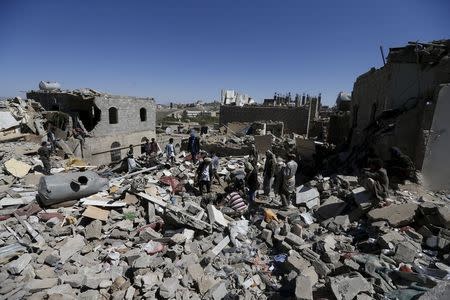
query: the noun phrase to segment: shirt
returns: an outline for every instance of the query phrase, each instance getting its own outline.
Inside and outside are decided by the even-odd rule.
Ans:
[[[173,144],[167,144],[166,147],[166,153],[168,157],[174,157],[175,155],[175,150]]]
[[[202,181],[210,181],[209,165],[205,165],[205,166],[202,171],[200,179]]]
[[[238,212],[240,212],[245,211],[248,207],[248,206],[245,200],[236,192],[233,192],[226,196],[225,201],[228,207],[232,208],[233,209]]]

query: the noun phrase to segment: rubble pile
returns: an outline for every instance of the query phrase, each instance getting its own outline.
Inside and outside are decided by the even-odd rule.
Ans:
[[[58,203],[54,208],[45,207],[39,197],[53,189],[48,178],[45,191],[42,186],[42,174],[33,171],[36,157],[14,156],[17,163],[24,160],[32,165],[23,172],[4,163],[1,176],[0,277],[3,282],[0,293],[4,299],[55,299],[59,297],[66,299],[222,299],[227,298],[264,299],[275,297],[302,299],[326,298],[347,299],[395,298],[407,299],[448,290],[450,255],[450,212],[445,195],[431,193],[418,195],[410,191],[400,191],[391,195],[389,207],[373,208],[371,196],[358,183],[358,178],[353,176],[318,177],[296,188],[296,209],[278,210],[279,200],[275,195],[257,197],[257,207],[251,214],[233,219],[222,212],[216,200],[226,193],[221,185],[215,184],[210,194],[199,195],[194,186],[195,166],[181,154],[170,168],[151,168],[122,176],[101,170],[96,171],[108,175],[107,186],[71,202]],[[51,169],[62,183],[83,185],[86,167],[82,165],[69,170]],[[245,158],[222,158],[220,175],[225,182],[232,172],[242,169]],[[263,158],[258,165],[263,166]]]

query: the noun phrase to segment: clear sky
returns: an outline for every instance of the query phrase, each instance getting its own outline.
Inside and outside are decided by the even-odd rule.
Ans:
[[[235,0],[93,1],[38,1],[0,0],[0,96],[16,96],[25,90],[36,89],[40,80],[55,80],[68,89],[88,87],[114,94],[155,97],[157,102],[205,100],[218,99],[221,88],[234,89],[249,94],[259,101],[272,96],[274,92],[322,93],[325,103],[334,103],[338,91],[351,91],[356,77],[373,67],[379,67],[383,64],[378,46],[382,45],[387,53],[389,47],[403,46],[409,41],[429,41],[435,39],[450,38],[450,0],[357,0],[343,1]]]

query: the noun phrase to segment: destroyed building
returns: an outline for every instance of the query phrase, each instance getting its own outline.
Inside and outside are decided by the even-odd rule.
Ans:
[[[403,47],[391,48],[385,65],[379,69],[373,68],[366,73],[358,77],[354,85],[352,96],[352,146],[361,150],[370,146],[384,159],[389,159],[389,148],[393,146],[399,147],[402,151],[410,157],[418,169],[422,169],[425,156],[429,153],[436,152],[426,148],[429,142],[437,138],[448,139],[449,122],[437,132],[430,131],[432,124],[435,120],[437,108],[450,100],[447,92],[441,92],[442,89],[448,89],[448,85],[442,85],[450,82],[450,62],[449,58],[450,40],[443,40],[429,43],[410,43]],[[447,154],[450,149],[447,146]]]
[[[290,133],[303,134],[308,135],[309,131],[312,130],[314,120],[318,117],[319,105],[319,98],[315,97],[311,97],[308,102],[303,105],[295,106],[283,105],[285,106],[261,105],[243,106],[221,105],[220,110],[220,117],[219,121],[220,125],[226,125],[230,123],[237,122],[245,123],[246,122],[266,122],[271,121],[284,123],[284,133]]]
[[[31,91],[27,93],[27,98],[37,101],[48,111],[60,111],[68,114],[72,119],[73,124],[81,126],[88,133],[83,149],[79,149],[79,145],[68,145],[78,157],[82,157],[89,162],[97,164],[105,164],[122,159],[127,151],[129,145],[139,146],[147,139],[155,137],[155,116],[156,112],[154,99],[112,95],[97,92],[91,89],[69,91],[53,90],[43,90]]]

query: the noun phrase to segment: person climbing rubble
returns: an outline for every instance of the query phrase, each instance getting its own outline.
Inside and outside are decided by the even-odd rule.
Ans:
[[[248,204],[239,192],[239,191],[235,190],[231,190],[231,192],[223,198],[223,200],[218,203],[218,207],[221,207],[221,211],[227,215],[233,217],[238,217],[244,215],[248,210]]]
[[[222,185],[219,174],[218,175],[219,165],[220,161],[218,156],[217,156],[215,152],[212,152],[211,155],[211,162],[213,174],[213,177],[211,181],[212,183],[214,179],[217,179],[218,183],[222,186]]]
[[[200,141],[198,136],[197,138],[195,131],[191,131],[190,138],[189,136],[188,143],[188,151],[190,152],[192,159],[192,161],[195,165],[197,162],[197,154],[199,153],[200,149]]]
[[[272,188],[274,180],[276,164],[275,158],[273,153],[269,150],[267,150],[266,155],[266,159],[263,174],[263,185],[264,195],[268,196],[272,190]]]
[[[383,168],[383,163],[381,159],[374,159],[369,161],[369,169],[364,169],[363,174],[360,179],[362,186],[374,196],[376,200],[375,206],[383,206],[385,203],[385,201],[388,197],[388,192],[389,180],[386,169]]]
[[[296,156],[291,152],[288,156],[288,161],[283,169],[282,191],[281,192],[281,200],[284,208],[291,208],[294,206],[290,203],[295,194],[295,178],[297,171],[298,165],[295,161]]]
[[[44,140],[41,144],[41,146],[38,150],[39,159],[42,161],[43,165],[44,174],[47,175],[51,175],[50,169],[51,171],[50,155],[51,151],[48,146],[48,143],[45,141]]]
[[[207,157],[199,164],[199,165],[197,169],[197,179],[199,190],[200,190],[200,194],[203,194],[204,187],[206,187],[207,194],[211,192],[211,181],[213,177],[213,173],[211,161],[211,158]]]
[[[247,190],[248,194],[248,199],[250,207],[255,205],[256,190],[257,191],[259,186],[257,170],[250,162],[246,162],[245,165],[245,174],[246,172],[245,181],[245,186]]]
[[[417,184],[418,180],[416,170],[414,164],[410,158],[405,154],[397,147],[391,147],[390,150],[391,158],[386,162],[387,170],[388,177],[390,178],[391,182],[399,183],[403,183],[408,180]]]
[[[173,164],[175,161],[175,148],[173,144],[174,141],[173,138],[170,138],[168,143],[165,148],[166,158],[167,156],[167,161],[169,161]]]

